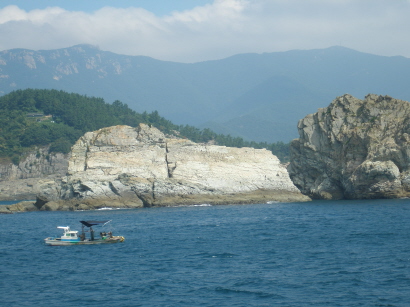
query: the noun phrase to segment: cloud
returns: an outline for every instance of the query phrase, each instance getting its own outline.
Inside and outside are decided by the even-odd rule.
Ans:
[[[77,11],[69,11],[56,7],[51,7],[41,10],[24,11],[13,5],[0,9],[0,50],[16,48],[41,49],[63,48],[77,44],[85,43],[99,46],[101,49],[129,55],[147,55],[158,59],[185,62],[192,62],[226,57],[237,53],[282,51],[293,49],[312,49],[340,45],[366,52],[384,55],[402,55],[410,58],[410,41],[408,40],[410,28],[410,2],[403,0],[331,0],[216,0],[212,3],[189,10],[174,12],[168,16],[160,17],[142,8],[118,8],[104,7],[92,13]]]

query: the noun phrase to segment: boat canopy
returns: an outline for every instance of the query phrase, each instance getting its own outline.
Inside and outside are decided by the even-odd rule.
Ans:
[[[87,227],[91,227],[97,225],[101,225],[103,226],[112,221],[110,220],[106,220],[108,221],[80,221],[81,223]]]

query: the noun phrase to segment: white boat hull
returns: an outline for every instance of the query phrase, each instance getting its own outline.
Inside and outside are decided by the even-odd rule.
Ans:
[[[111,238],[102,239],[88,240],[88,239],[83,241],[77,240],[62,240],[59,238],[53,238],[51,237],[44,239],[46,245],[57,246],[79,245],[103,244],[107,244],[123,242],[124,241],[124,237],[120,236],[115,236]]]

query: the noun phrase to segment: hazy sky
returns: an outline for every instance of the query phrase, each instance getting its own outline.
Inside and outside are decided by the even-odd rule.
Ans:
[[[97,46],[101,49],[127,55],[146,55],[157,59],[184,62],[193,62],[224,58],[235,54],[253,52],[257,53],[283,51],[294,49],[314,49],[340,45],[360,51],[387,56],[400,55],[410,58],[410,0],[139,0],[9,0],[0,0],[0,50],[23,48],[38,50],[62,48],[85,43]]]

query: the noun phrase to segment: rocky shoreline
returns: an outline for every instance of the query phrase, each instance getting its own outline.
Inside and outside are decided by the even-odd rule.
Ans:
[[[159,200],[150,207],[167,207],[197,205],[227,205],[252,204],[278,202],[302,202],[309,201],[309,198],[297,192],[281,191],[263,191],[261,190],[248,193],[240,193],[228,195],[209,195],[205,196],[197,195],[173,197],[165,197]],[[76,200],[64,200],[60,201],[43,203],[40,201],[24,201],[10,205],[0,205],[0,214],[9,214],[21,212],[46,211],[79,211],[105,209],[129,209],[147,207],[140,202],[136,202],[130,199],[129,200],[113,201],[109,199],[100,199],[96,200],[81,201]]]
[[[274,201],[287,202],[310,201],[292,184],[285,166],[268,150],[248,148],[233,148],[204,144],[197,144],[188,140],[167,137],[156,128],[142,124],[138,127],[120,126],[110,127],[87,133],[73,146],[68,160],[67,175],[58,177],[39,180],[37,186],[36,202],[16,204],[3,208],[3,212],[42,211],[92,210],[106,207],[115,208],[130,208],[203,204],[240,204],[263,203]]]

